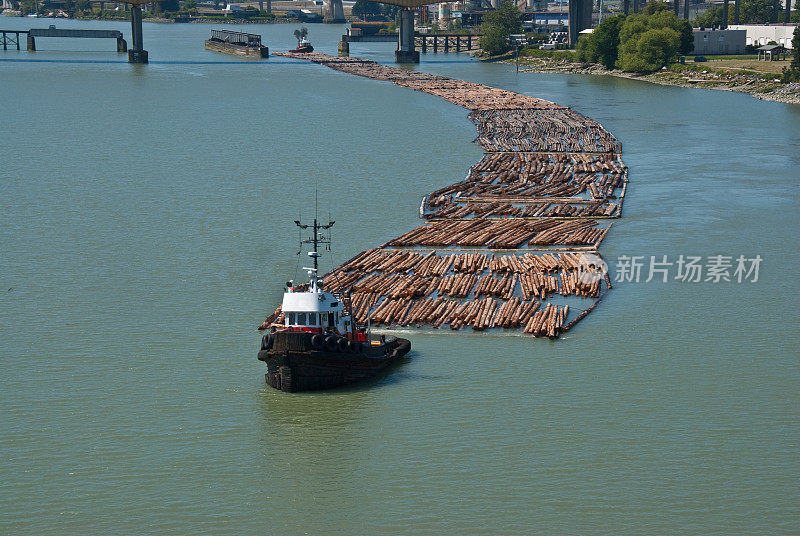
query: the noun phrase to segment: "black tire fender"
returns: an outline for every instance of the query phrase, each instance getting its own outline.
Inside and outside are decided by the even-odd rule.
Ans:
[[[343,352],[349,351],[348,350],[348,339],[342,337],[338,339],[338,349]]]
[[[322,349],[325,345],[325,337],[321,334],[315,334],[311,339],[311,344],[314,349]]]
[[[267,334],[262,337],[261,345],[261,349],[264,350],[268,350],[272,348],[274,342],[274,338],[272,334],[270,333],[271,334]]]
[[[325,338],[325,346],[327,350],[332,351],[336,351],[338,348],[338,340],[337,336],[333,335],[331,335]]]
[[[360,352],[360,343],[356,341],[350,340],[347,344],[348,350],[351,354],[352,353],[356,354]]]

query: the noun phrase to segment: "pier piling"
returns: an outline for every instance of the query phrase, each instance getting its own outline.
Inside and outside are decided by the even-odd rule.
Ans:
[[[347,36],[343,35],[341,40],[338,44],[338,56],[343,57],[349,57],[350,49],[349,42]]]
[[[0,30],[0,34],[2,35],[3,50],[8,50],[8,45],[10,44],[16,46],[16,50],[20,50],[20,34],[27,34],[27,31],[7,30]],[[9,37],[11,34],[15,34],[13,38]]]
[[[397,63],[420,63],[419,53],[415,48],[413,12],[408,8],[402,8],[399,13],[398,48],[395,53],[395,58]]]
[[[140,4],[132,4],[131,9],[132,43],[132,48],[128,50],[128,59],[129,63],[148,63],[148,52],[143,49],[142,20],[142,9]]]

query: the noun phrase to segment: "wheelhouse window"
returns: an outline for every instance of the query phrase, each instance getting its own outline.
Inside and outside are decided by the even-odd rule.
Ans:
[[[287,324],[290,325],[296,325],[296,317],[295,313],[291,312],[287,313]]]
[[[297,313],[297,325],[307,325],[307,317],[306,313]]]

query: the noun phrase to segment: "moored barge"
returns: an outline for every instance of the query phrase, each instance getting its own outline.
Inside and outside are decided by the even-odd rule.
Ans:
[[[212,35],[210,39],[205,41],[205,49],[227,54],[255,58],[269,58],[269,49],[261,44],[261,35],[225,30],[212,30]]]

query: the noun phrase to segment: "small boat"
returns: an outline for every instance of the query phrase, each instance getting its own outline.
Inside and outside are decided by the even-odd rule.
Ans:
[[[303,53],[308,53],[313,52],[314,49],[310,42],[306,37],[302,37],[298,43],[298,46],[290,52]]]
[[[330,239],[320,235],[320,231],[330,229],[334,222],[321,226],[315,217],[313,225],[304,225],[295,220],[300,229],[313,229],[312,237],[301,242],[313,244],[313,250],[307,253],[313,260],[313,268],[303,268],[309,274],[309,283],[296,286],[293,281],[287,282],[282,303],[282,322],[271,324],[270,332],[262,337],[258,359],[267,364],[266,383],[272,387],[284,391],[293,392],[334,388],[366,379],[382,371],[408,353],[412,344],[406,339],[384,335],[373,335],[368,326],[360,326],[354,321],[349,296],[325,291],[317,275],[319,254],[317,250],[319,244],[330,244]]]

